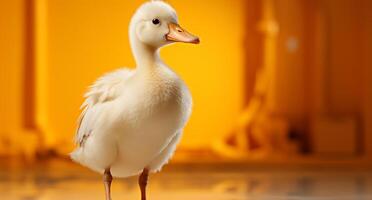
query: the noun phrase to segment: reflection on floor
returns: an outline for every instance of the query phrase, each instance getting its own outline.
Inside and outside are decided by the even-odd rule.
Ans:
[[[148,194],[150,200],[257,200],[365,200],[372,199],[372,171],[366,170],[324,169],[295,169],[275,167],[256,168],[239,166],[214,165],[206,166],[191,166],[167,166],[160,174],[151,175]],[[94,200],[104,200],[103,187],[100,176],[67,161],[56,161],[43,163],[33,167],[19,167],[19,164],[10,164],[4,161],[0,161],[0,199],[11,200],[81,200],[85,199]],[[139,200],[139,191],[135,177],[127,179],[113,181],[113,200]]]

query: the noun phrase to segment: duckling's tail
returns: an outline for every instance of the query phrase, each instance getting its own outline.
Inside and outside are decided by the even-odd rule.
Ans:
[[[77,149],[70,153],[69,155],[71,159],[75,162],[82,164],[81,159],[82,155],[81,157],[82,152],[82,148],[77,148]]]

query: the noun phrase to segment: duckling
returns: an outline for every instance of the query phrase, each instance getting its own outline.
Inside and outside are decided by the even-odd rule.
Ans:
[[[168,4],[162,1],[152,1],[142,4],[132,17],[129,28],[129,36],[131,48],[136,64],[136,68],[132,70],[127,68],[120,69],[102,76],[93,84],[85,95],[85,100],[82,106],[82,112],[79,118],[75,139],[77,147],[71,154],[72,160],[97,172],[103,174],[106,200],[111,200],[111,183],[114,177],[122,178],[139,175],[139,184],[141,192],[141,199],[146,200],[146,186],[149,173],[158,172],[171,158],[182,136],[183,130],[191,114],[192,106],[192,97],[184,81],[169,67],[160,59],[159,52],[161,47],[177,42],[197,44],[200,42],[198,38],[179,26],[176,11]]]

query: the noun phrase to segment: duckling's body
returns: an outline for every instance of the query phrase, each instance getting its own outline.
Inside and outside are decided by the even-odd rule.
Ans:
[[[142,200],[146,199],[145,189],[149,172],[159,171],[164,164],[170,159],[181,137],[183,129],[191,113],[192,99],[189,91],[184,83],[159,57],[159,49],[163,46],[174,42],[199,43],[199,39],[186,31],[179,26],[176,13],[172,7],[161,1],[152,1],[143,4],[136,12],[132,18],[129,29],[131,47],[136,63],[136,70],[123,69],[107,74],[97,80],[86,94],[86,100],[83,105],[84,109],[81,115],[76,136],[77,149],[71,155],[72,159],[97,172],[103,173],[107,200],[111,200],[110,189],[112,177],[125,177],[140,174],[139,182]]]
[[[160,170],[172,155],[181,137],[183,128],[190,115],[192,102],[190,93],[183,81],[163,63],[158,63],[144,71],[123,69],[108,74],[99,79],[87,94],[86,110],[83,114],[77,140],[81,141],[81,146],[72,154],[72,158],[83,165],[101,173],[110,166],[113,177],[126,177],[139,174],[145,167],[154,172]]]

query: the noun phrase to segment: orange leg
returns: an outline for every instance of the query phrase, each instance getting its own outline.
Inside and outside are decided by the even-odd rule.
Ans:
[[[105,188],[105,192],[106,200],[111,200],[111,185],[113,178],[111,174],[110,169],[106,169],[104,172],[103,176],[103,180]]]
[[[141,193],[141,200],[146,200],[146,186],[147,186],[149,170],[145,168],[139,177],[138,182],[140,187]]]

